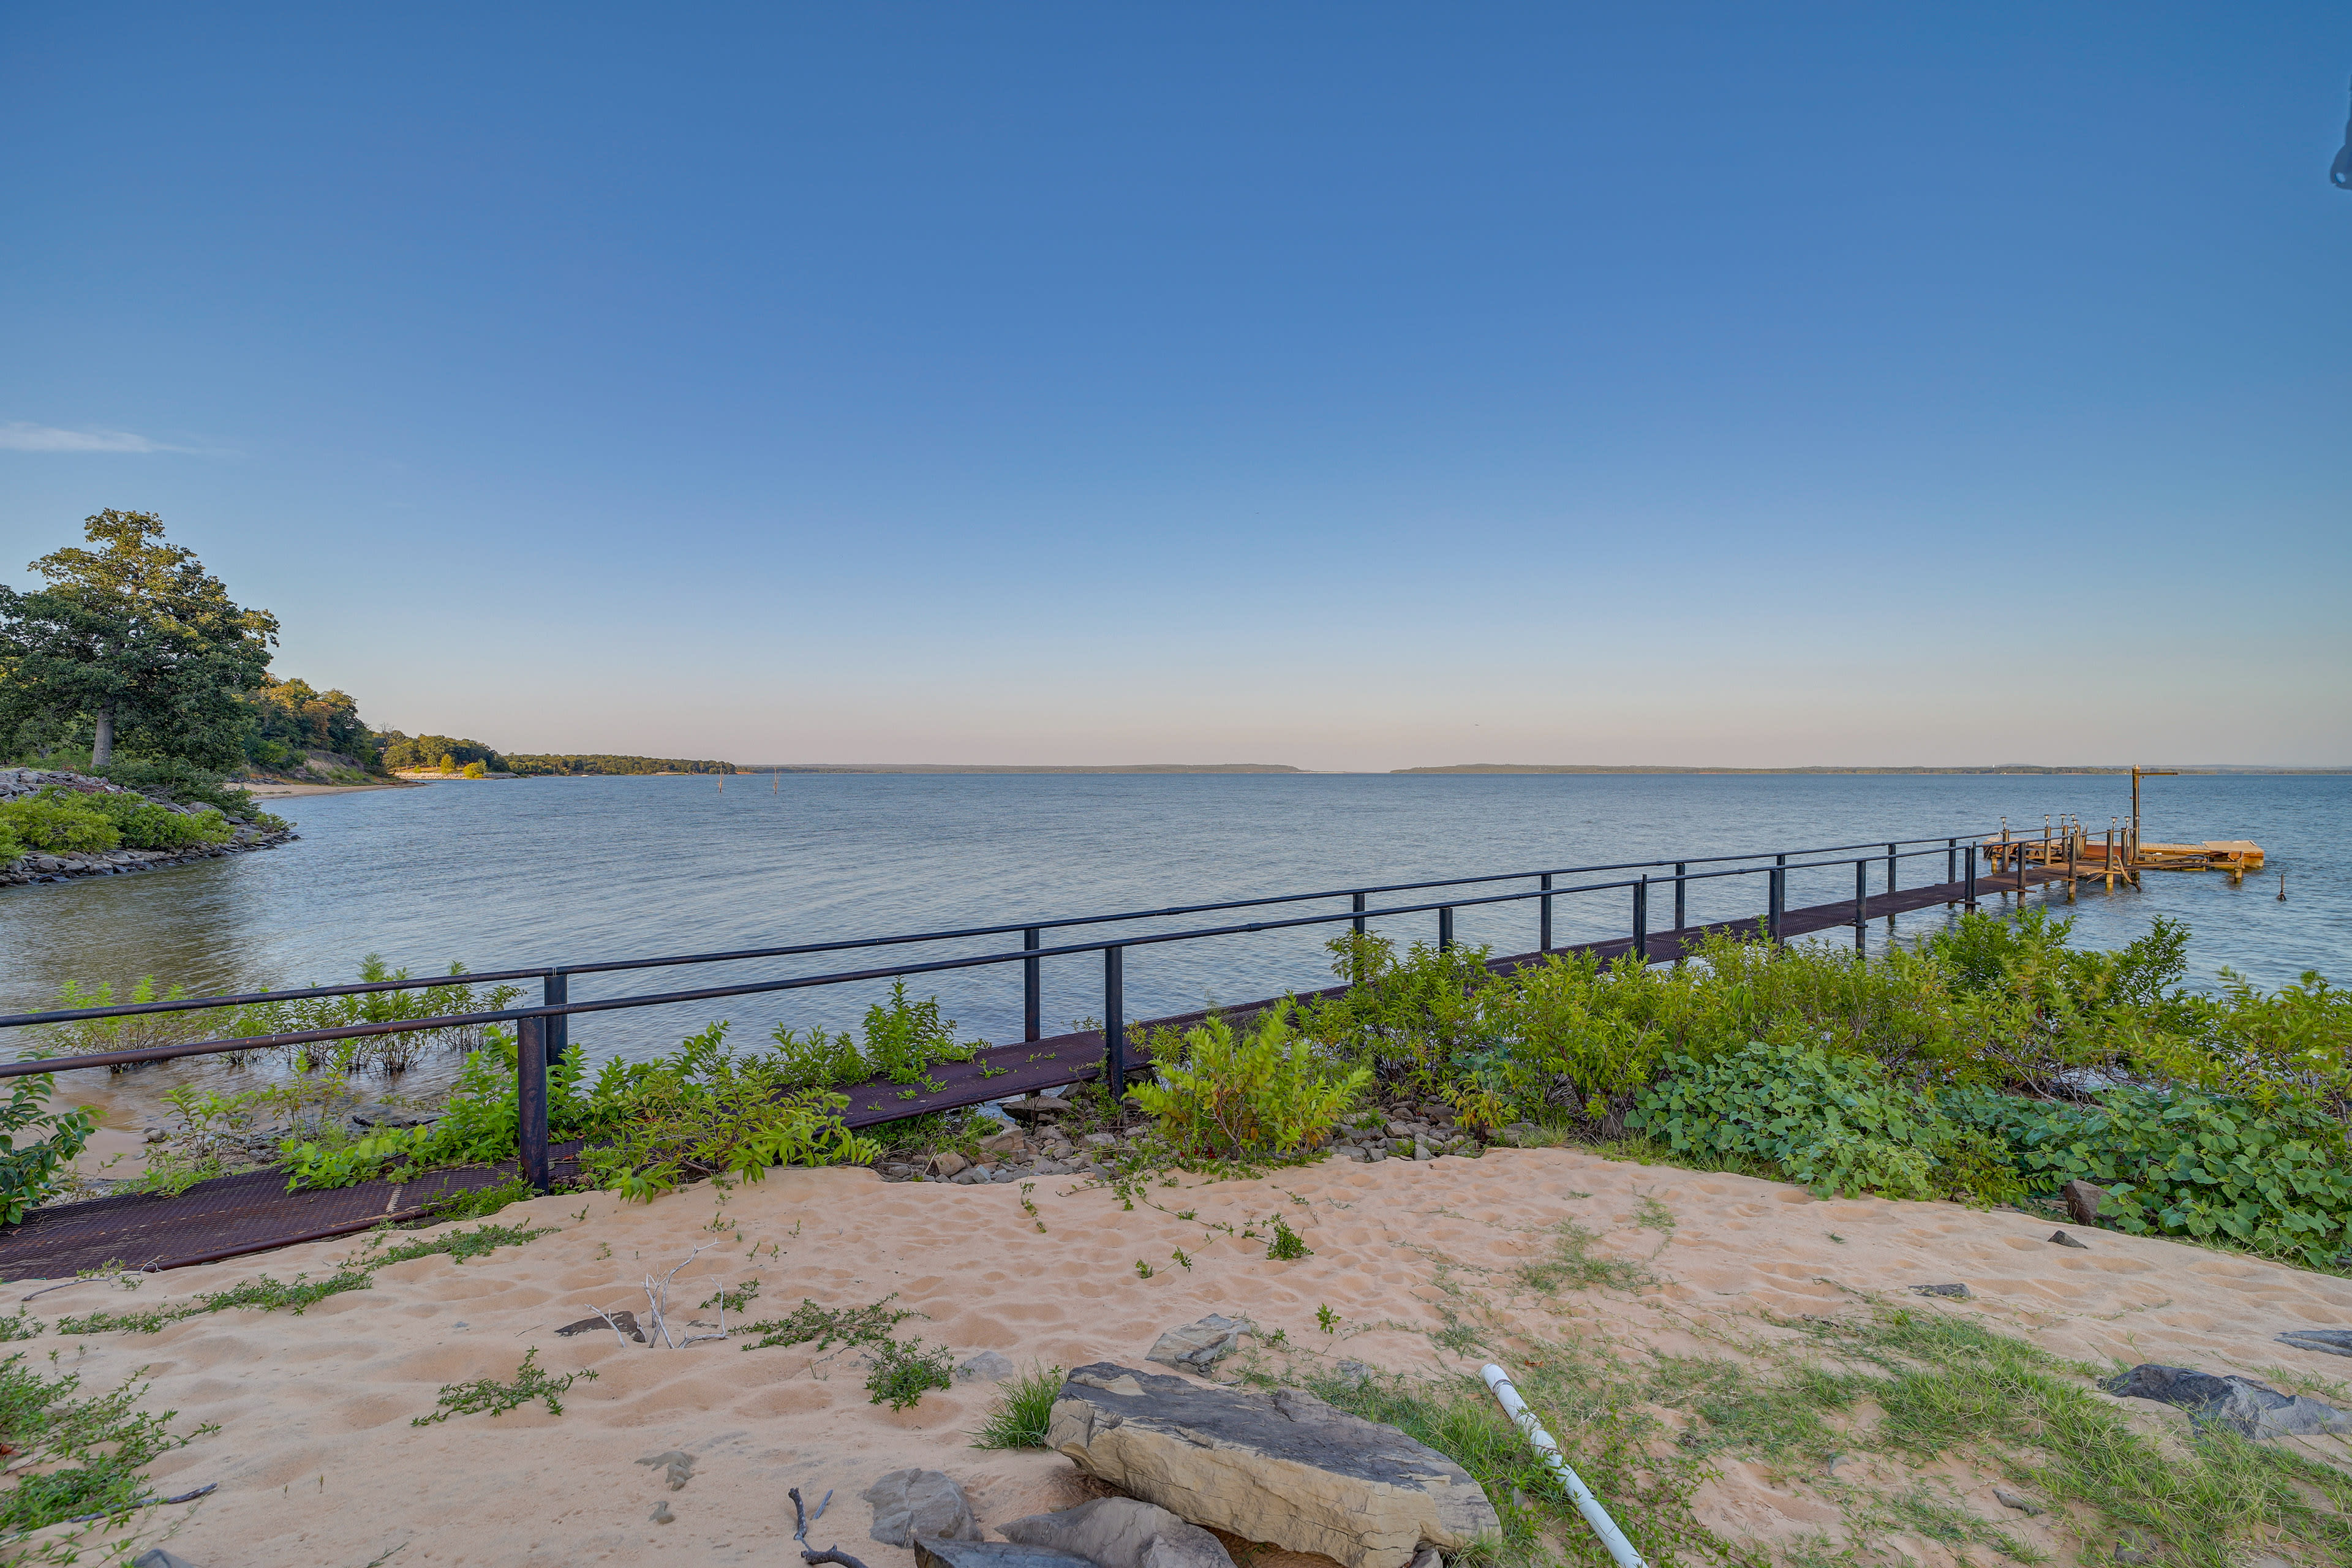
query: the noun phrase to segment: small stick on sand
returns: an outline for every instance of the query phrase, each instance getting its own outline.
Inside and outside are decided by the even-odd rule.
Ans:
[[[803,1551],[801,1554],[803,1562],[808,1564],[829,1563],[837,1564],[844,1568],[866,1568],[857,1558],[838,1551],[837,1545],[822,1552]]]

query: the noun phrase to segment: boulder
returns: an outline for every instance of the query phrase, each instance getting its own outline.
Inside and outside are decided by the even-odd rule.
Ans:
[[[2065,1182],[2059,1191],[2074,1223],[2086,1226],[2095,1226],[2102,1214],[2109,1205],[2109,1194],[2105,1188],[2080,1179]]]
[[[861,1495],[875,1511],[870,1537],[887,1545],[911,1546],[917,1535],[963,1541],[980,1541],[982,1533],[959,1485],[940,1471],[908,1468],[887,1473]]]
[[[1146,1359],[1181,1370],[1207,1375],[1220,1361],[1238,1349],[1242,1335],[1256,1333],[1255,1326],[1246,1319],[1231,1319],[1213,1313],[1197,1321],[1164,1331],[1147,1353]]]
[[[2187,1409],[2193,1422],[2225,1426],[2253,1440],[2318,1433],[2352,1433],[2352,1415],[2326,1402],[2302,1395],[2288,1395],[2257,1381],[2235,1375],[2219,1376],[2158,1363],[2142,1363],[2100,1384],[2117,1397],[2137,1397]]]
[[[1329,1556],[1350,1568],[1407,1568],[1424,1543],[1456,1552],[1501,1527],[1497,1514],[1474,1479],[1454,1462],[1397,1430],[1345,1413],[1298,1389],[1261,1395],[1100,1363],[1073,1369],[1053,1409],[1047,1442],[1090,1475],[1192,1521],[1250,1540]]]
[[[1103,1568],[1234,1568],[1233,1559],[1215,1536],[1160,1506],[1130,1498],[1098,1499],[1068,1510],[1013,1521],[998,1527],[1006,1540],[1075,1555]]]
[[[927,1164],[927,1172],[933,1176],[951,1178],[967,1170],[971,1163],[962,1155],[952,1151],[943,1151],[932,1155]]]
[[[1086,1558],[1054,1550],[1013,1542],[918,1535],[912,1540],[918,1568],[1095,1568]]]

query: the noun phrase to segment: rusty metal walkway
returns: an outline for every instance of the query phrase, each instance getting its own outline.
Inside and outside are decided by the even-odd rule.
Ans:
[[[63,1277],[102,1268],[161,1270],[205,1263],[428,1216],[433,1201],[511,1181],[518,1166],[509,1163],[438,1171],[406,1184],[375,1181],[339,1189],[287,1191],[284,1172],[267,1170],[200,1182],[177,1196],[124,1194],[36,1211],[0,1237],[0,1280]],[[906,1087],[880,1079],[845,1088],[852,1101],[842,1118],[852,1130],[976,1105],[1090,1079],[1101,1073],[1106,1047],[1099,1031],[1082,1031],[986,1050],[968,1062],[939,1065],[929,1074],[936,1085],[905,1099]],[[1674,961],[1715,933],[1761,939],[1761,918],[1650,932],[1645,955],[1653,962]],[[1873,920],[1964,901],[1966,884],[1947,881],[1866,898],[1860,918]],[[1857,900],[1785,910],[1782,939],[1853,927]],[[1553,949],[1613,960],[1632,950],[1631,935]],[[2016,872],[1977,878],[1978,897],[2021,891]],[[1491,959],[1490,968],[1506,974],[1549,955],[1528,952]],[[1197,1012],[1143,1021],[1144,1028],[1189,1027],[1207,1016]],[[2027,886],[2066,879],[2063,868],[2027,867]],[[572,1175],[577,1143],[555,1146],[558,1176]],[[1272,1004],[1262,1001],[1221,1010],[1240,1016]],[[1130,1066],[1148,1065],[1148,1051],[1130,1047]],[[1347,988],[1334,987],[1300,995],[1336,997]]]

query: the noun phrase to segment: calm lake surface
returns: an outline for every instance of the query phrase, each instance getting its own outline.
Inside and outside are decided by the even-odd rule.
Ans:
[[[338,983],[370,952],[423,974],[459,961],[477,971],[729,949],[1103,912],[1381,881],[1988,831],[2003,816],[2038,837],[2045,813],[2078,812],[2098,835],[2130,805],[2128,780],[2107,776],[785,775],[462,783],[276,802],[304,836],[287,847],[159,872],[0,891],[0,1006],[50,1005],[66,980],[180,983],[199,993]],[[2234,888],[2223,875],[2147,873],[2142,890],[2084,891],[2072,910],[2082,946],[2120,945],[2161,912],[2189,922],[2192,982],[2210,985],[2225,964],[2271,988],[2309,969],[2352,980],[2352,777],[2179,776],[2145,784],[2149,841],[2252,838],[2268,850],[2270,870]],[[1325,927],[1130,950],[1125,976],[1130,1020],[1329,984]],[[879,984],[586,1016],[572,1026],[592,1055],[647,1056],[720,1016],[750,1045],[780,1023],[853,1028]],[[914,994],[937,993],[969,1037],[1020,1037],[1018,965],[917,977]],[[785,960],[574,980],[573,1000],[886,963]],[[150,1118],[163,1089],[224,1071],[209,1062],[65,1083],[67,1097],[104,1102],[117,1124]],[[1088,954],[1045,963],[1046,1032],[1102,1011],[1100,958]],[[1555,940],[1571,942],[1629,930],[1629,895],[1614,891],[1559,900]],[[1528,904],[1460,911],[1457,938],[1512,952],[1534,946],[1535,910]],[[1692,920],[1753,915],[1762,907],[1761,878],[1694,885]],[[1849,866],[1791,876],[1791,907],[1852,897]],[[888,951],[908,962],[1018,945],[1003,938]],[[1904,886],[1942,879],[1941,855],[1903,863]],[[1401,941],[1434,936],[1433,914],[1383,922]],[[1910,940],[1946,918],[1937,910],[1902,918],[1895,939]],[[442,1065],[407,1075],[403,1091],[428,1089],[448,1075]],[[1670,892],[1656,890],[1651,924],[1669,924]]]

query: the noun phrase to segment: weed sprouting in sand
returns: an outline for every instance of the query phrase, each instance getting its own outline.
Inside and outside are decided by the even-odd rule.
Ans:
[[[346,1268],[316,1281],[304,1275],[282,1283],[267,1275],[183,1303],[142,1312],[116,1313],[102,1311],[59,1319],[58,1332],[77,1335],[117,1331],[153,1333],[175,1321],[210,1312],[244,1308],[269,1310],[286,1310],[297,1315],[318,1301],[337,1294],[373,1288],[372,1273],[364,1268]]]
[[[1046,1447],[1053,1406],[1064,1385],[1065,1371],[1062,1367],[1034,1364],[1002,1386],[973,1444],[975,1447],[995,1449]]]
[[[1295,1260],[1312,1256],[1312,1252],[1298,1235],[1290,1227],[1285,1216],[1276,1214],[1272,1222],[1272,1231],[1265,1256],[1272,1260]]]
[[[1555,1226],[1552,1252],[1548,1258],[1523,1266],[1517,1271],[1520,1284],[1549,1294],[1566,1287],[1579,1289],[1600,1286],[1631,1291],[1657,1282],[1651,1271],[1637,1261],[1595,1257],[1591,1248],[1598,1238],[1594,1233],[1571,1219]]]
[[[950,1351],[943,1345],[924,1349],[920,1341],[904,1342],[887,1338],[873,1342],[866,1353],[870,1368],[866,1383],[872,1405],[887,1403],[894,1412],[914,1407],[927,1390],[951,1388],[952,1379]]]
[[[446,1255],[456,1264],[490,1254],[503,1247],[524,1245],[541,1237],[557,1233],[551,1227],[530,1227],[523,1225],[485,1226],[469,1230],[453,1231],[430,1238],[403,1243],[380,1252],[366,1253],[355,1261],[361,1267],[373,1268],[429,1256]],[[384,1233],[378,1233],[373,1243],[380,1246]]]
[[[744,1351],[808,1344],[820,1353],[836,1344],[854,1345],[887,1339],[898,1322],[920,1315],[913,1310],[891,1309],[887,1303],[897,1298],[896,1293],[862,1307],[824,1308],[807,1298],[785,1318],[748,1324],[741,1331],[762,1335],[757,1342],[741,1347]]]
[[[454,1415],[485,1413],[495,1416],[539,1399],[551,1414],[561,1415],[563,1408],[559,1396],[579,1379],[596,1380],[599,1374],[593,1368],[551,1379],[536,1363],[536,1347],[528,1350],[513,1383],[502,1384],[488,1378],[442,1386],[434,1413],[411,1419],[415,1427],[445,1422]]]

